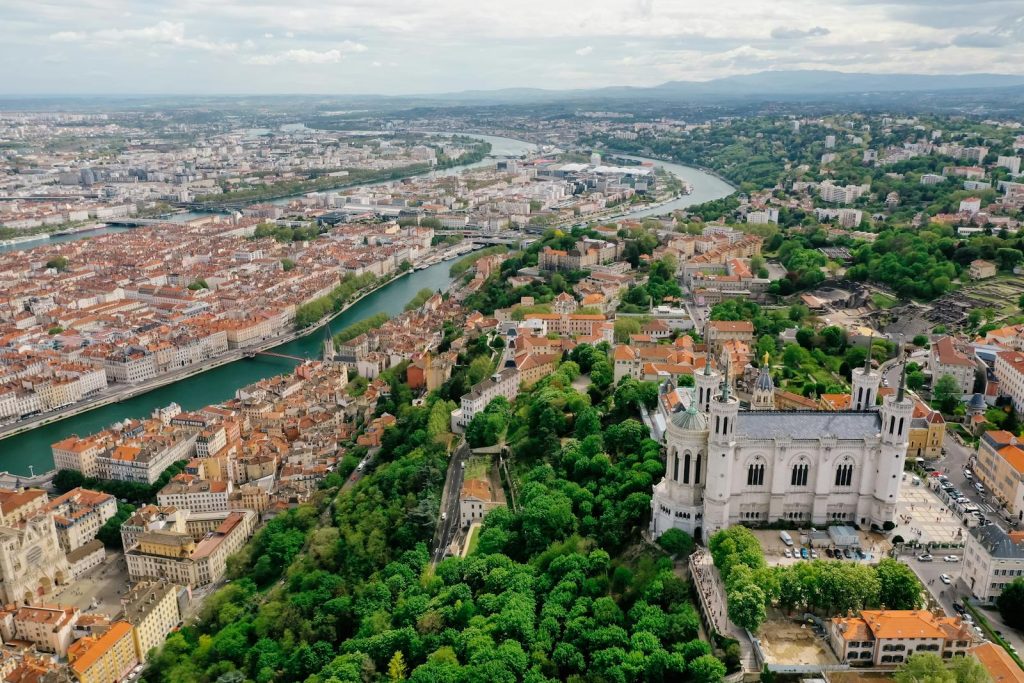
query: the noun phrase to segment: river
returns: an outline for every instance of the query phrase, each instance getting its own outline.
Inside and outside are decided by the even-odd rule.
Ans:
[[[0,471],[7,470],[14,474],[29,475],[31,465],[38,475],[53,467],[50,445],[72,434],[84,435],[97,432],[122,419],[147,417],[156,408],[175,402],[188,411],[231,398],[237,389],[267,377],[289,371],[296,363],[285,358],[257,357],[221,366],[119,403],[110,404],[0,441]],[[444,262],[420,271],[412,272],[372,293],[332,320],[331,327],[335,331],[380,312],[396,315],[421,288],[446,289],[451,282],[448,272],[451,262]],[[694,192],[653,209],[642,209],[628,213],[623,217],[639,217],[666,213],[672,210],[723,197],[735,190],[723,181],[700,170],[667,162],[630,157],[641,161],[653,161],[693,185]],[[275,348],[275,352],[301,357],[319,358],[323,332],[315,331],[309,335]],[[515,156],[537,149],[532,143],[492,136],[472,135],[492,143],[492,155]],[[51,242],[85,238],[118,230],[106,229],[78,235],[54,238]],[[438,172],[447,175],[462,169],[454,168]],[[481,166],[494,162],[485,160],[469,166]],[[29,243],[18,247],[29,248],[37,244]]]

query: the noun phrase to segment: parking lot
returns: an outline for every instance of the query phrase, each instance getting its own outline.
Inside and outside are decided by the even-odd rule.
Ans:
[[[779,530],[752,530],[764,550],[766,562],[773,566],[787,566],[809,559],[838,559],[869,563],[876,563],[890,551],[892,545],[878,534],[862,531],[857,532],[861,553],[857,554],[851,549],[848,557],[844,552],[841,558],[828,554],[834,551],[834,545],[828,541],[819,541],[801,542],[801,533],[795,530],[786,532],[791,536],[794,545],[790,548],[783,543]],[[807,558],[802,557],[801,550],[806,550]],[[790,556],[785,556],[788,549]]]

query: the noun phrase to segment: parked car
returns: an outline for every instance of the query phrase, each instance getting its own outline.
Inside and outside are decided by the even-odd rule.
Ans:
[[[985,488],[983,484],[980,482],[974,482],[974,487],[978,492],[983,494],[985,492]]]
[[[800,553],[801,558],[805,560],[809,559],[809,552],[807,548],[801,548]]]
[[[952,581],[950,576],[947,574],[940,574],[939,578],[941,582],[947,585],[950,585]]]
[[[949,562],[953,563],[961,561],[959,557],[954,555],[948,555],[943,557],[943,561],[945,562]]]
[[[832,549],[830,548],[826,548],[825,551],[826,555],[829,559],[834,557],[834,553]]]
[[[858,548],[854,550],[859,560],[860,559],[863,560],[867,558],[867,556],[863,551],[862,549]]]
[[[848,548],[844,549],[843,554],[846,559],[853,559],[853,555],[851,549]]]
[[[792,558],[793,554],[789,548],[784,549],[784,557],[788,558]]]
[[[810,550],[810,555],[811,559],[818,559],[819,555],[817,551],[813,549]]]
[[[932,562],[934,558],[931,554],[925,553],[917,556],[917,558],[920,562]]]

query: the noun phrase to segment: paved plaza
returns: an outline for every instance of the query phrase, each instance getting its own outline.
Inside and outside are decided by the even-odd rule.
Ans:
[[[924,483],[914,486],[908,478],[901,488],[900,499],[897,504],[897,511],[899,523],[894,533],[903,537],[906,542],[918,542],[922,544],[962,544],[966,530],[960,518],[943,504],[935,494]]]

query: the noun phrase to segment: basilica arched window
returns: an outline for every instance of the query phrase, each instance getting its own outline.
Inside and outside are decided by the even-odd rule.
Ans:
[[[683,479],[683,484],[688,484],[690,479],[691,454],[687,451],[684,456]]]
[[[701,473],[702,457],[702,453],[698,452],[695,459],[694,480],[694,485],[700,484]]]
[[[791,486],[806,486],[809,478],[809,465],[805,460],[801,460],[793,465],[791,472]]]
[[[854,467],[852,460],[848,459],[844,459],[836,468],[835,475],[835,485],[846,487],[852,486]]]
[[[747,480],[747,486],[761,486],[764,484],[765,468],[765,462],[759,458],[757,458],[748,465]]]
[[[672,480],[678,482],[679,478],[679,460],[678,453],[673,453],[672,457],[673,463],[673,471]]]

